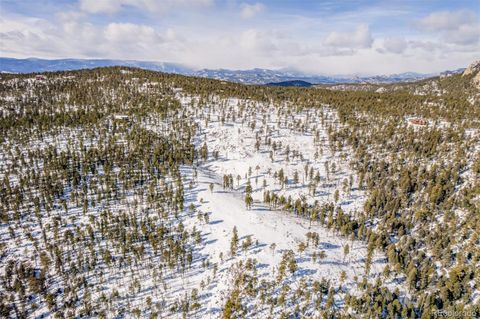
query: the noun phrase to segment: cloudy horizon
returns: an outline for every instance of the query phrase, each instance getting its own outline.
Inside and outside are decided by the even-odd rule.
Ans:
[[[299,1],[169,0],[160,1],[146,0],[102,0],[54,1],[50,0],[32,1],[0,0],[0,56],[19,58],[33,57],[50,59],[72,58],[117,59],[178,63],[196,69],[206,68],[249,69],[255,68],[290,69],[312,74],[391,74],[411,71],[425,73],[432,73],[464,67],[474,60],[480,58],[480,22],[479,5],[473,1],[316,1]]]

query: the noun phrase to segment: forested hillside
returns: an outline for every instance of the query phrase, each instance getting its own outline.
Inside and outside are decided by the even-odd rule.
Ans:
[[[111,67],[92,70],[0,76],[0,318],[83,318],[435,318],[447,313],[459,318],[480,316],[480,104],[473,74],[416,82],[385,89],[349,90],[255,86],[127,68]]]

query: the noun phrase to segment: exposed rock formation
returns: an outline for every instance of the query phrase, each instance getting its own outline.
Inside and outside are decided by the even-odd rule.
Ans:
[[[465,70],[463,74],[463,76],[469,75],[477,72],[480,71],[480,60],[477,60],[469,65]]]
[[[471,74],[475,74],[472,80],[472,84],[478,89],[480,90],[480,60],[478,60],[474,62],[467,67],[462,76],[471,75]]]
[[[477,73],[473,79],[472,81],[474,86],[478,89],[480,90],[480,72],[477,72]]]

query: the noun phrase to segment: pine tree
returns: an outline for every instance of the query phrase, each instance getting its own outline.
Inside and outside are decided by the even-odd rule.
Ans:
[[[231,256],[235,256],[238,249],[238,240],[239,242],[238,234],[236,226],[233,228],[233,232],[230,247],[230,252]]]

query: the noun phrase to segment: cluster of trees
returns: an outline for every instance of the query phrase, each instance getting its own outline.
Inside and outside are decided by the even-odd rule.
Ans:
[[[294,252],[290,250],[283,254],[274,280],[262,279],[257,272],[257,263],[255,259],[249,258],[244,261],[237,262],[229,271],[230,277],[233,284],[225,298],[222,314],[223,318],[230,319],[248,316],[272,318],[294,318],[298,317],[345,318],[335,305],[335,295],[341,291],[341,287],[335,287],[330,281],[323,277],[319,280],[303,279],[296,285],[291,285],[287,278],[297,272],[297,266]],[[252,301],[253,305],[249,310],[245,305],[247,301]]]
[[[168,300],[169,278],[184,275],[194,266],[194,248],[202,245],[201,230],[186,229],[182,222],[187,212],[184,206],[185,182],[179,166],[194,164],[194,159],[202,157],[202,149],[196,150],[191,138],[194,128],[170,116],[171,129],[157,133],[145,128],[149,115],[164,119],[169,112],[174,112],[180,104],[167,96],[169,89],[158,88],[145,94],[141,90],[143,84],[127,85],[124,79],[113,77],[107,82],[104,77],[120,72],[106,69],[87,73],[77,72],[74,77],[49,77],[48,83],[31,83],[17,79],[2,81],[2,96],[13,96],[12,105],[2,105],[1,128],[2,148],[0,190],[0,222],[8,227],[8,232],[2,233],[3,240],[0,247],[1,263],[0,316],[22,318],[49,311],[59,317],[92,316],[104,317],[125,312],[135,316],[154,315],[164,316],[169,311],[190,313],[198,311],[198,291],[188,295],[186,300]],[[139,304],[137,294],[153,288],[154,293]],[[151,287],[144,283],[145,272],[152,281]],[[201,260],[202,267],[208,267],[208,259]]]

